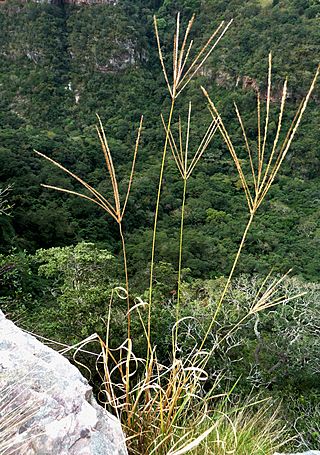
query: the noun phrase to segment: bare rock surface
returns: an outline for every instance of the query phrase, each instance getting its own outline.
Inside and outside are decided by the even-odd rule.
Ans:
[[[0,310],[0,455],[127,455],[124,437],[119,421],[96,403],[87,380],[80,374],[79,370],[60,354],[40,342],[34,337],[24,332],[6,318]]]

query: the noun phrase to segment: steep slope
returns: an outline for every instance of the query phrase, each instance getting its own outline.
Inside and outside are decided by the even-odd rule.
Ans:
[[[67,244],[84,239],[94,241],[117,252],[118,238],[113,224],[86,202],[41,190],[41,182],[76,188],[65,176],[34,156],[33,147],[47,153],[107,192],[109,188],[94,127],[96,113],[100,113],[107,130],[122,187],[126,185],[135,133],[140,114],[144,113],[146,120],[141,151],[126,223],[129,245],[129,262],[140,283],[144,282],[149,253],[144,243],[150,239],[159,159],[163,135],[158,113],[167,109],[165,87],[157,57],[152,27],[152,15],[155,11],[159,18],[159,29],[164,43],[171,41],[175,14],[180,9],[186,22],[193,10],[198,16],[194,32],[194,38],[204,37],[223,19],[234,18],[233,26],[204,69],[202,77],[193,83],[185,97],[192,99],[197,119],[192,131],[195,142],[209,119],[198,85],[203,83],[218,103],[232,132],[235,143],[242,144],[231,102],[236,99],[255,136],[255,86],[265,92],[268,51],[273,51],[276,89],[273,96],[275,103],[279,98],[281,80],[289,74],[290,92],[288,118],[293,113],[306,90],[318,61],[320,37],[318,1],[309,0],[262,2],[258,1],[186,0],[158,2],[122,0],[116,6],[103,4],[87,6],[24,3],[12,0],[0,6],[0,88],[1,92],[0,133],[0,179],[15,184],[11,197],[15,206],[12,218],[1,218],[2,251],[7,251],[11,245],[31,249]],[[271,265],[284,270],[294,265],[295,272],[313,280],[319,279],[318,247],[320,238],[319,209],[319,173],[320,169],[318,117],[319,87],[310,105],[298,139],[294,143],[284,169],[258,218],[249,238],[242,268],[246,271],[263,271]],[[217,138],[190,182],[186,211],[186,243],[185,264],[194,276],[204,275],[211,276],[227,273],[233,253],[236,249],[245,219],[244,201],[238,185],[238,179],[224,145]],[[161,210],[158,259],[170,262],[176,267],[180,204],[182,187],[174,168],[170,165],[166,178]],[[216,212],[223,212],[223,216],[215,216]]]

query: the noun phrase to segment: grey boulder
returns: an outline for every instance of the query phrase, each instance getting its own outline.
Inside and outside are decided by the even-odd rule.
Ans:
[[[0,455],[127,455],[124,436],[119,421],[97,404],[87,381],[69,361],[57,352],[40,342],[34,337],[24,332],[6,318],[0,310]]]

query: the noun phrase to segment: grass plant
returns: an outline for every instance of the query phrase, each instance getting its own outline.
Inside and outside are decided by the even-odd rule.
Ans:
[[[270,111],[272,80],[272,57],[269,53],[268,85],[266,97],[266,113],[263,132],[262,134],[263,126],[261,116],[261,96],[259,92],[257,94],[257,124],[258,134],[257,143],[254,151],[249,144],[247,133],[242,118],[237,105],[235,103],[235,110],[241,129],[250,164],[250,176],[246,175],[242,162],[239,158],[229,134],[219,113],[214,103],[203,86],[202,89],[203,92],[208,101],[213,120],[217,121],[218,127],[223,138],[231,155],[240,178],[242,186],[244,191],[249,213],[249,218],[246,226],[236,255],[224,289],[219,300],[216,310],[210,323],[208,329],[201,346],[203,346],[208,334],[212,329],[236,268],[250,228],[254,219],[256,212],[266,197],[271,187],[286,156],[300,124],[304,113],[313,91],[320,72],[320,64],[318,67],[307,94],[300,104],[292,122],[285,135],[284,139],[280,142],[280,137],[282,130],[282,123],[287,95],[287,79],[285,80],[282,91],[281,103],[276,133],[272,143],[269,147],[267,142],[270,119]],[[253,187],[250,183],[252,179]]]
[[[176,327],[174,344],[177,342],[179,324],[180,304],[181,280],[183,246],[183,236],[184,222],[185,206],[187,187],[187,182],[194,170],[197,164],[205,152],[216,132],[218,127],[218,120],[214,118],[208,127],[198,147],[194,153],[190,162],[189,157],[189,144],[191,124],[191,116],[192,106],[190,101],[189,106],[185,139],[183,139],[183,134],[181,120],[179,116],[179,125],[178,140],[176,141],[172,132],[167,126],[162,115],[161,116],[163,125],[165,130],[165,134],[169,136],[169,145],[177,167],[183,180],[183,189],[181,213],[179,249],[178,278],[176,312]]]
[[[172,79],[171,84],[168,77],[169,71],[165,65],[157,24],[157,20],[154,16],[154,24],[155,32],[158,48],[159,57],[163,73],[171,100],[171,104],[168,119],[166,122],[166,131],[161,163],[156,203],[151,254],[150,276],[149,289],[148,330],[148,340],[151,340],[151,328],[150,324],[151,320],[152,302],[153,280],[158,217],[164,170],[170,134],[176,99],[186,87],[203,66],[211,54],[225,34],[232,23],[232,19],[227,25],[223,20],[200,50],[191,60],[190,56],[193,45],[193,40],[189,41],[189,37],[195,18],[194,14],[189,22],[180,47],[180,14],[178,13],[176,21],[176,28],[173,41],[172,72]],[[149,342],[149,351],[153,350]]]
[[[88,200],[96,204],[111,216],[115,220],[118,225],[122,245],[125,279],[127,306],[127,330],[129,340],[130,338],[130,303],[129,284],[127,262],[125,240],[123,230],[122,223],[131,189],[136,161],[139,145],[143,122],[143,115],[141,118],[134,150],[130,175],[127,190],[123,204],[121,204],[116,173],[113,163],[112,156],[104,129],[99,115],[98,120],[99,124],[96,128],[104,156],[109,176],[111,181],[113,193],[113,201],[111,201],[79,177],[51,158],[38,151],[34,152],[44,158],[59,168],[79,182],[91,195],[90,196],[64,188],[44,184],[43,187],[75,195]]]
[[[191,131],[191,102],[188,111],[187,127],[184,140],[180,119],[177,141],[171,128],[175,112],[176,100],[207,60],[231,24],[222,22],[197,54],[191,59],[193,42],[188,40],[194,21],[194,16],[190,19],[185,34],[181,36],[180,16],[178,13],[173,45],[172,70],[166,67],[155,17],[154,22],[160,62],[169,93],[170,105],[168,119],[162,118],[165,134],[156,201],[151,256],[150,279],[147,302],[139,300],[131,307],[125,246],[122,224],[131,187],[142,126],[141,120],[135,146],[128,188],[123,204],[120,199],[116,174],[106,136],[100,119],[97,129],[113,190],[113,200],[102,195],[79,177],[60,164],[40,152],[36,152],[79,182],[91,195],[49,185],[43,186],[84,198],[96,204],[104,210],[117,222],[122,243],[125,274],[125,288],[116,290],[119,296],[127,300],[128,335],[119,348],[114,350],[109,346],[110,319],[113,301],[113,293],[110,300],[106,339],[98,337],[101,347],[102,379],[106,406],[112,409],[122,421],[130,453],[143,455],[162,454],[179,455],[184,453],[205,454],[270,454],[277,444],[277,438],[274,433],[276,417],[269,417],[269,424],[263,424],[264,408],[257,403],[258,411],[252,419],[245,411],[233,412],[226,411],[219,403],[225,404],[231,391],[222,393],[218,388],[219,378],[212,384],[209,392],[205,391],[204,386],[208,379],[205,367],[216,346],[204,349],[208,336],[213,330],[237,265],[256,212],[266,197],[294,138],[319,74],[318,69],[308,92],[282,140],[282,122],[287,94],[287,81],[284,82],[276,134],[269,147],[268,134],[270,119],[271,89],[271,54],[269,58],[268,85],[266,99],[266,116],[263,123],[261,116],[261,94],[257,94],[257,113],[258,133],[257,144],[254,151],[249,143],[245,127],[237,105],[236,113],[242,132],[248,156],[250,171],[248,176],[245,168],[236,151],[221,116],[207,91],[203,88],[212,117],[212,121],[193,156],[189,158],[189,147]],[[238,171],[247,202],[249,218],[229,275],[203,339],[187,356],[179,358],[178,336],[184,217],[187,182],[217,130],[221,133]],[[151,340],[151,324],[155,254],[159,210],[167,151],[169,146],[184,183],[181,213],[178,284],[178,300],[176,312],[176,323],[172,330],[173,345],[172,360],[167,366],[158,362],[156,349]],[[248,318],[263,310],[288,301],[286,297],[277,292],[283,278],[269,282],[269,274],[252,302],[251,310],[218,342],[221,343]],[[130,328],[131,315],[134,311],[138,315],[146,344],[146,358],[136,358]],[[277,427],[277,434],[283,438],[284,432]]]
[[[275,450],[279,450],[284,445],[282,441],[290,439],[287,428],[279,418],[279,407],[273,405],[267,401],[259,404],[259,406],[252,410],[249,403],[244,408],[236,409],[236,405],[226,407],[225,411],[211,415],[202,423],[201,434],[207,428],[215,424],[215,428],[201,444],[189,453],[196,455],[225,455],[229,454],[242,455],[254,454],[255,455],[273,455]]]

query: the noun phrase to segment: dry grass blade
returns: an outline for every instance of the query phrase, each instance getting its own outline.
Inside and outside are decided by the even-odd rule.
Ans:
[[[188,24],[181,46],[179,49],[180,25],[180,14],[178,12],[176,22],[176,30],[174,35],[173,48],[173,74],[172,83],[170,83],[162,51],[156,16],[154,16],[154,26],[158,49],[159,57],[161,63],[162,69],[169,92],[172,99],[176,99],[193,78],[199,71],[209,57],[232,23],[232,19],[226,26],[223,20],[194,58],[186,70],[187,64],[193,44],[192,39],[188,45],[188,40],[194,21],[194,14]]]
[[[190,101],[189,104],[186,130],[185,135],[185,142],[183,142],[183,135],[180,116],[179,119],[178,130],[178,146],[170,127],[166,125],[163,116],[161,115],[162,122],[174,160],[183,180],[183,190],[181,212],[180,234],[179,249],[178,272],[178,286],[176,312],[176,316],[175,339],[173,343],[173,352],[176,352],[176,346],[178,334],[178,322],[180,318],[180,297],[182,262],[183,239],[184,217],[187,186],[187,182],[196,166],[213,138],[217,129],[218,120],[214,119],[209,126],[193,156],[190,164],[188,162],[191,122],[192,105]]]
[[[263,180],[259,186],[259,187],[263,188],[265,183],[265,181],[269,173],[270,167],[273,161],[274,155],[276,151],[279,139],[282,126],[282,121],[285,105],[285,103],[287,95],[287,79],[286,79],[283,86],[281,104],[279,116],[278,121],[278,125],[276,134],[273,145],[264,175],[264,176]],[[259,180],[259,184],[260,182],[261,176],[261,172],[260,170],[260,175],[258,176]]]
[[[283,161],[286,156],[300,124],[304,113],[316,84],[318,78],[320,73],[320,65],[319,65],[316,72],[307,94],[298,109],[295,117],[289,129],[285,139],[281,147],[276,161],[264,186],[260,188],[260,192],[259,205],[260,205],[270,188],[276,176]]]
[[[178,169],[183,179],[184,177],[184,169],[183,158],[181,158],[182,154],[183,153],[180,153],[179,153],[177,145],[171,130],[169,131],[165,123],[165,121],[163,116],[161,113],[161,118],[165,131],[168,136],[169,144],[172,154]],[[182,142],[182,140],[181,140],[180,145],[181,147]],[[183,150],[180,147],[180,152]]]
[[[75,195],[90,201],[96,204],[106,211],[116,220],[117,220],[117,218],[113,211],[109,209],[109,207],[104,204],[100,203],[100,202],[81,193],[70,190],[63,188],[50,185],[42,184],[43,187],[49,189],[54,189],[54,190],[66,193],[73,195]]]
[[[168,455],[182,455],[189,452],[199,446],[201,442],[205,440],[216,427],[218,423],[215,423],[215,424],[205,431],[199,436],[195,439],[192,438],[190,442],[186,445],[179,449],[173,451],[169,450]]]
[[[258,189],[258,184],[255,172],[252,152],[250,147],[249,144],[245,128],[239,111],[236,103],[234,103],[235,108],[236,112],[242,131],[243,136],[245,141],[246,147],[248,153],[250,164],[251,171],[254,183],[255,191],[259,190]],[[258,178],[259,180],[259,175]]]
[[[202,369],[191,364],[191,360],[186,359],[184,363],[176,360],[169,366],[159,365],[153,349],[148,360],[135,358],[128,340],[117,349],[110,350],[108,343],[100,339],[104,369],[102,378],[105,389],[106,405],[114,409],[118,416],[122,420],[127,437],[127,443],[130,449],[130,453],[136,454],[147,453],[167,453],[173,447],[179,447],[187,435],[181,436],[181,423],[187,420],[192,406],[201,404],[203,400],[200,396],[201,384],[206,377],[205,373]],[[137,377],[138,371],[137,364],[141,363],[146,365],[144,377],[135,381],[135,386],[131,380],[128,390],[128,378]],[[208,411],[206,403],[202,407],[204,415]],[[202,422],[203,418],[202,414],[198,421]],[[144,302],[140,302],[136,305],[141,306]],[[191,438],[186,442],[191,443]]]
[[[121,215],[121,219],[123,218],[130,193],[132,184],[136,161],[138,151],[140,140],[142,130],[143,122],[143,116],[141,116],[138,132],[135,145],[134,153],[132,161],[131,173],[130,174],[128,186],[126,195],[125,200],[123,204]]]
[[[195,58],[188,69],[183,76],[177,83],[177,89],[178,91],[177,96],[182,92],[193,78],[199,71],[202,67],[213,51],[217,45],[223,37],[234,20],[230,20],[224,27],[224,21],[220,24],[216,30],[211,36],[205,45],[200,51]],[[221,32],[216,40],[213,45],[211,43],[216,36],[221,30]],[[206,49],[209,47],[209,50]]]
[[[184,167],[184,169],[188,169],[187,168],[188,153],[189,147],[190,132],[191,122],[191,114],[192,106],[190,101],[189,104],[188,117],[187,124],[186,137],[185,148]]]
[[[225,142],[232,157],[239,175],[241,182],[243,188],[245,193],[246,199],[250,213],[253,209],[254,201],[250,191],[248,183],[244,173],[242,169],[241,163],[238,157],[229,135],[221,117],[215,105],[209,96],[206,90],[202,86],[202,91],[208,100],[211,114],[213,119],[217,121],[220,132]]]
[[[96,190],[75,174],[66,168],[56,161],[49,157],[38,151],[34,150],[35,153],[44,158],[68,174],[76,180],[90,192],[97,200],[106,211],[112,216],[116,219],[116,213],[109,201]],[[59,191],[69,192],[70,191],[59,187]],[[46,186],[50,188],[49,184]]]
[[[113,163],[112,156],[110,151],[105,133],[100,117],[97,115],[99,123],[100,129],[97,125],[96,128],[100,141],[105,158],[106,163],[111,181],[112,185],[115,205],[115,209],[114,209],[116,213],[118,218],[120,217],[120,200],[117,180]]]
[[[193,44],[193,40],[190,41],[186,54],[187,55],[184,55],[186,46],[187,44],[188,37],[193,25],[195,18],[195,17],[194,13],[190,20],[187,27],[183,42],[181,47],[179,59],[179,68],[178,77],[182,78],[181,77],[181,76],[184,70],[186,64]]]
[[[270,104],[271,94],[272,71],[272,57],[270,52],[269,56],[268,77],[267,99],[266,112],[265,124],[264,131],[264,135],[262,147],[261,152],[261,164],[263,165],[264,160],[264,156],[267,139],[268,130],[269,124]]]
[[[180,13],[177,14],[176,28],[176,32],[174,37],[174,41],[173,60],[173,76],[175,80],[178,76],[178,61],[179,45],[179,41],[180,21]]]
[[[262,282],[256,294],[249,311],[226,333],[213,348],[215,349],[219,346],[237,330],[249,317],[267,309],[280,305],[304,296],[308,292],[303,292],[290,296],[282,292],[281,285],[291,272],[291,269],[280,277],[272,280],[270,284],[267,285],[271,277],[272,271],[270,271]]]
[[[258,90],[257,97],[257,127],[258,133],[257,142],[258,142],[257,146],[258,164],[259,162],[258,167],[259,167],[261,163],[261,111],[260,94]],[[258,170],[258,176],[260,172],[261,173],[260,167]]]
[[[158,29],[156,16],[154,16],[154,26],[157,43],[159,56],[160,64],[161,62],[162,69],[165,79],[171,97],[173,97],[173,95],[169,81],[166,70],[163,57]]]
[[[209,126],[192,160],[188,168],[187,175],[188,179],[191,175],[195,167],[208,147],[216,132],[218,128],[218,122],[217,120],[213,120],[211,124]]]

